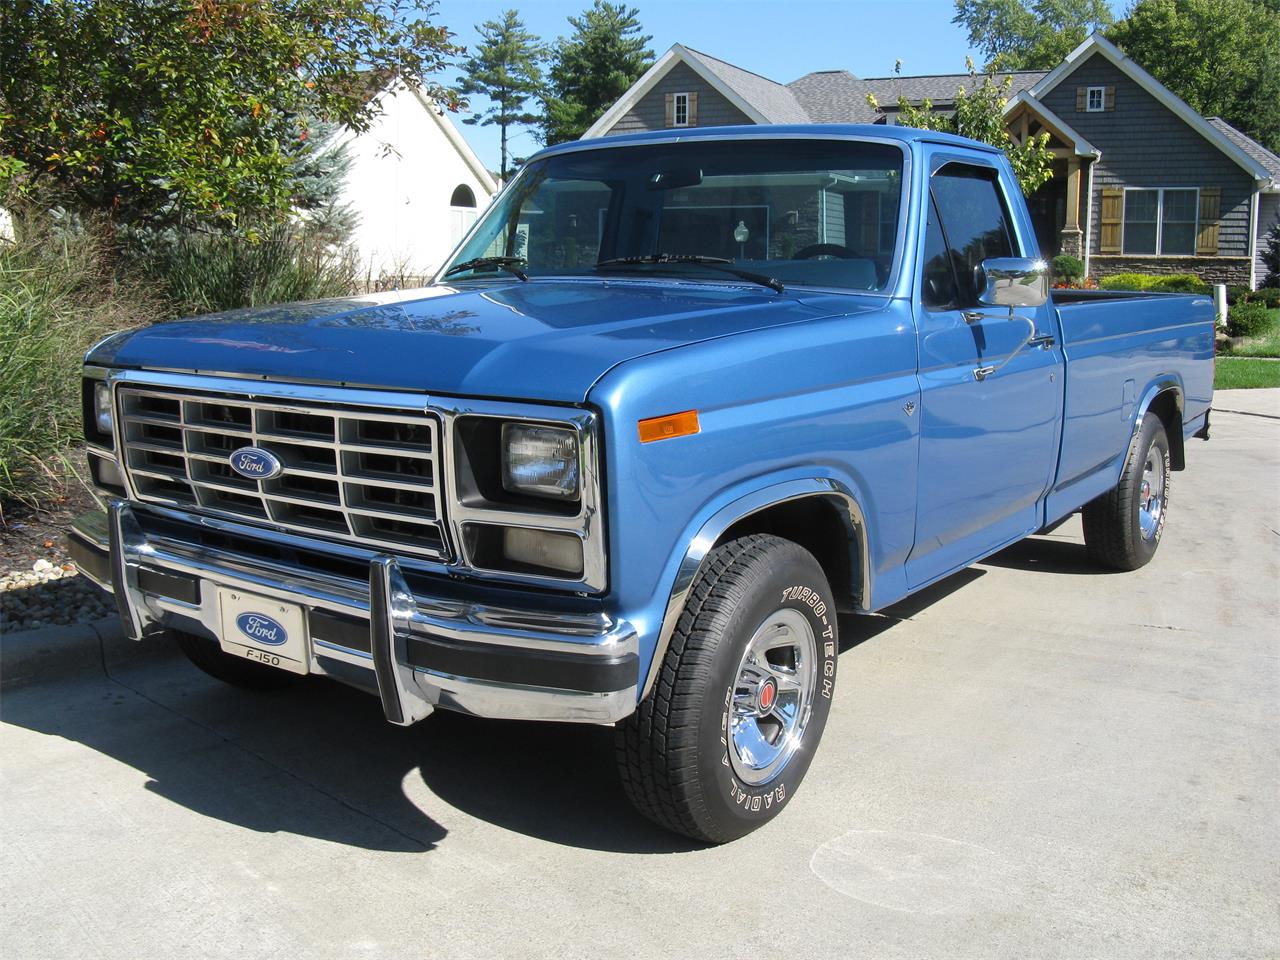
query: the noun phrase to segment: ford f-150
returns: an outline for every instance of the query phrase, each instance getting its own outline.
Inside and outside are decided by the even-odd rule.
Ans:
[[[792,798],[821,739],[836,687],[840,614],[874,612],[1080,510],[1087,551],[1106,567],[1131,571],[1153,558],[1168,516],[1170,471],[1182,468],[1188,439],[1208,436],[1215,316],[1209,297],[1051,290],[1026,206],[1006,157],[986,144],[896,126],[830,126],[685,129],[560,145],[534,156],[491,205],[427,288],[199,317],[111,336],[86,356],[83,405],[92,474],[109,508],[79,519],[72,537],[80,569],[113,593],[129,637],[169,632],[198,667],[230,683],[265,688],[317,673],[375,692],[390,723],[413,724],[439,707],[487,717],[614,724],[621,782],[638,809],[663,826],[706,841],[731,841],[774,817]]]

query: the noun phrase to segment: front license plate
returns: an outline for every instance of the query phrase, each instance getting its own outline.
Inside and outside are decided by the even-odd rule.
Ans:
[[[308,674],[310,661],[304,613],[302,607],[228,588],[218,588],[221,627],[220,644],[223,650],[233,655],[299,674]]]

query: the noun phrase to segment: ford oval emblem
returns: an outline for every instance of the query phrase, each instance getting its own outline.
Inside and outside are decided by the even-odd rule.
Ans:
[[[284,627],[279,622],[264,614],[248,612],[239,615],[236,620],[237,627],[244,635],[258,644],[273,646],[280,646],[287,642],[288,636]]]
[[[283,465],[279,458],[268,451],[258,447],[250,446],[238,449],[231,454],[229,460],[231,469],[241,476],[251,479],[270,479],[279,475],[283,470]]]

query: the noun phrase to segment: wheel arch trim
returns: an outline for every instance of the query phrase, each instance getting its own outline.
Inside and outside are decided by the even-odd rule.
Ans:
[[[871,592],[871,571],[868,529],[864,512],[855,495],[840,482],[829,478],[815,477],[778,482],[743,495],[717,510],[702,526],[689,542],[677,569],[660,627],[656,644],[638,700],[644,700],[651,692],[692,586],[708,556],[723,534],[739,521],[773,507],[803,499],[820,498],[835,502],[847,517],[850,532],[860,553],[856,576],[859,581],[858,608],[870,610]]]
[[[1170,392],[1174,394],[1175,404],[1181,417],[1184,406],[1184,400],[1182,382],[1176,375],[1169,373],[1155,378],[1147,387],[1143,393],[1140,402],[1136,405],[1134,421],[1132,429],[1135,434],[1140,431],[1143,418],[1160,395]]]
[[[1183,469],[1185,465],[1184,442],[1182,427],[1184,421],[1184,395],[1182,382],[1175,374],[1167,373],[1158,377],[1148,385],[1136,407],[1130,442],[1132,445],[1140,432],[1146,415],[1160,398],[1168,394],[1173,395],[1178,423],[1167,425],[1167,430],[1174,470]]]

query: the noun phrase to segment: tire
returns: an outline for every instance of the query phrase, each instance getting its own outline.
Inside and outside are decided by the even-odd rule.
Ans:
[[[1136,570],[1151,561],[1158,547],[1167,517],[1171,474],[1169,444],[1164,425],[1158,417],[1148,413],[1133,441],[1119,483],[1111,490],[1087,504],[1082,511],[1084,538],[1089,555],[1099,564],[1121,571]]]
[[[754,535],[719,545],[709,555],[692,587],[651,694],[615,731],[616,756],[625,793],[640,813],[661,826],[700,841],[722,843],[742,837],[775,818],[794,795],[809,766],[828,719],[836,676],[838,631],[831,590],[817,561],[802,547],[774,536]]]
[[[193,664],[207,674],[230,685],[246,689],[262,691],[281,689],[291,685],[300,679],[298,675],[272,667],[239,658],[222,650],[216,641],[191,633],[173,630],[172,633],[179,647]]]

